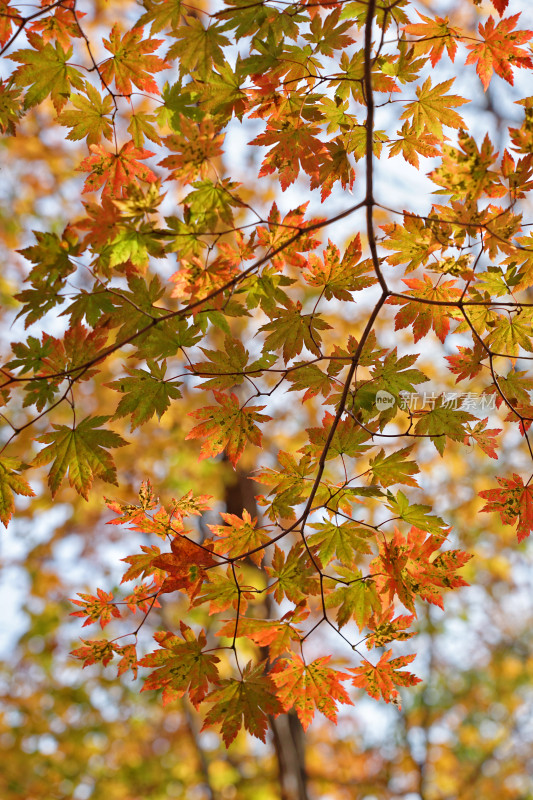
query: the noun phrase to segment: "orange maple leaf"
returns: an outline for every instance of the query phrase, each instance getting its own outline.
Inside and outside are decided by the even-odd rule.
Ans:
[[[514,82],[512,66],[522,68],[533,67],[533,62],[521,45],[533,38],[533,31],[512,31],[520,17],[519,13],[502,20],[495,26],[494,18],[490,16],[486,24],[479,24],[479,32],[482,37],[482,42],[470,43],[465,39],[466,46],[470,51],[465,63],[470,64],[477,63],[476,70],[486,91],[494,72],[513,86]]]
[[[100,145],[90,145],[92,154],[84,159],[77,170],[91,173],[85,182],[82,193],[99,190],[103,185],[103,195],[124,196],[126,187],[131,183],[140,180],[152,183],[157,180],[156,176],[153,171],[139,161],[155,155],[150,151],[136,148],[133,141],[128,141],[117,154],[110,152]]]

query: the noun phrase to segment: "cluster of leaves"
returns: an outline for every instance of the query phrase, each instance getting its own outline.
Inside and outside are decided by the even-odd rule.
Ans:
[[[104,590],[79,595],[77,615],[102,626],[140,610],[143,622],[166,593],[181,592],[190,607],[232,616],[221,623],[218,645],[190,627],[156,633],[157,650],[138,657],[135,644],[93,639],[73,652],[86,665],[120,656],[118,671],[152,668],[143,688],[163,690],[164,703],[187,693],[193,705],[210,704],[204,725],[221,724],[228,745],[242,727],[264,740],[268,717],[294,708],[305,728],[318,710],[335,721],[338,705],[353,703],[343,683],[398,704],[398,688],[419,680],[403,669],[414,657],[385,651],[373,665],[357,648],[365,641],[368,650],[412,637],[417,599],[443,607],[443,591],[466,583],[457,573],[470,555],[447,547],[449,528],[428,506],[404,495],[398,485],[418,491],[419,447],[429,440],[441,456],[454,446],[476,447],[494,459],[499,431],[440,394],[418,411],[401,401],[428,380],[415,355],[379,343],[375,326],[398,305],[393,327],[415,343],[431,335],[457,349],[446,360],[458,383],[479,379],[484,403],[503,409],[529,449],[532,380],[515,363],[533,358],[533,305],[526,294],[533,283],[533,238],[524,234],[522,205],[532,185],[531,98],[523,98],[524,121],[508,131],[509,141],[500,158],[488,136],[477,143],[457,110],[470,100],[452,93],[453,78],[434,84],[430,74],[443,57],[464,58],[486,91],[495,75],[513,85],[516,71],[533,69],[527,43],[533,38],[502,0],[494,3],[495,13],[473,30],[458,29],[445,18],[416,14],[410,1],[231,4],[211,11],[165,0],[145,0],[144,12],[128,31],[117,22],[97,41],[90,41],[75,0],[63,0],[26,15],[11,5],[0,31],[2,49],[17,66],[0,88],[0,129],[10,136],[32,107],[47,103],[72,142],[85,141],[90,153],[77,165],[85,177],[83,216],[71,219],[63,232],[36,233],[36,242],[18,252],[31,266],[18,300],[18,317],[41,330],[12,345],[0,386],[6,433],[0,468],[0,518],[6,526],[14,510],[14,494],[33,495],[25,470],[51,464],[47,482],[54,497],[65,480],[86,500],[95,479],[120,485],[112,450],[129,444],[113,427],[128,417],[133,449],[138,429],[180,402],[196,424],[183,424],[182,439],[198,444],[198,458],[226,457],[235,468],[250,446],[261,447],[265,429],[274,439],[282,413],[275,401],[284,391],[297,392],[305,409],[325,405],[321,423],[298,431],[298,449],[282,450],[253,476],[269,493],[256,497],[263,518],[223,513],[223,523],[185,528],[186,517],[211,518],[209,497],[191,493],[160,507],[148,482],[141,487],[138,504],[110,500],[118,522],[170,545],[166,551],[151,543],[129,557],[123,581],[136,581],[131,593],[118,599]],[[310,216],[305,202],[283,214],[274,201],[267,210],[251,207],[246,189],[225,167],[227,131],[251,118],[265,127],[249,144],[261,179],[283,191],[308,175],[310,193],[319,190],[321,204],[357,187],[355,165],[364,162],[363,199],[332,215]],[[432,205],[426,215],[384,208],[374,194],[374,161],[387,155],[418,169],[421,157],[435,159],[428,177],[449,202]],[[533,528],[530,482],[516,474],[480,494],[505,523],[518,523],[519,541]],[[329,665],[330,653],[306,661],[305,642],[320,625],[334,629],[362,661],[341,670]],[[366,215],[365,233],[321,248],[321,231],[361,211]],[[360,297],[370,300],[353,336],[339,334],[333,319],[349,319]],[[119,394],[114,414],[76,415],[91,389],[103,406]],[[375,128],[378,103],[397,117],[388,132]],[[102,385],[103,364],[120,355],[120,375]],[[224,649],[233,651],[238,678],[217,667]],[[34,427],[38,445],[16,453],[21,432]],[[244,638],[258,646],[255,660],[241,666]],[[176,83],[163,83],[165,70],[180,69]],[[69,318],[66,333],[57,336],[59,314]],[[375,399],[381,391],[393,399],[384,410]],[[163,216],[171,198],[180,212]],[[389,221],[374,225],[379,208]],[[28,41],[15,50],[22,31]],[[147,138],[158,152],[144,149]]]

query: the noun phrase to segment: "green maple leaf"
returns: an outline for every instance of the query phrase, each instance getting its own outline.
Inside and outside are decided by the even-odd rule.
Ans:
[[[356,423],[352,417],[347,417],[338,422],[326,455],[327,460],[342,454],[356,458],[369,449],[370,445],[363,444],[371,437],[371,431],[366,430]],[[311,444],[303,447],[300,451],[318,458],[325,449],[332,425],[335,417],[327,411],[323,419],[322,427],[310,428],[306,430]]]
[[[352,26],[352,21],[339,22],[342,9],[338,8],[323,18],[318,14],[312,17],[310,28],[310,32],[304,35],[304,39],[317,45],[317,50],[326,56],[332,57],[336,50],[344,50],[355,41],[351,36],[346,33]]]
[[[338,607],[336,619],[340,629],[353,618],[356,622],[360,632],[366,627],[373,613],[381,611],[381,603],[374,582],[370,580],[363,580],[361,571],[341,567],[337,569],[342,578],[351,583],[347,586],[340,586],[326,596],[326,608]]]
[[[427,263],[430,255],[436,250],[441,250],[443,246],[433,221],[426,221],[414,215],[405,214],[403,226],[396,223],[387,224],[380,226],[388,237],[379,243],[385,249],[395,251],[392,255],[387,256],[387,262],[393,265],[405,264],[405,273],[410,272]]]
[[[320,356],[321,337],[319,331],[332,328],[329,324],[315,314],[301,314],[302,307],[299,301],[296,305],[291,302],[289,308],[281,308],[271,313],[273,319],[259,329],[261,332],[268,331],[269,333],[265,340],[265,350],[275,350],[282,349],[285,363],[300,353],[304,345],[313,355]]]
[[[231,567],[228,567],[226,573],[218,572],[211,570],[207,573],[207,580],[202,585],[200,594],[195,599],[193,605],[200,606],[209,603],[209,614],[212,615],[226,610],[231,607],[244,613],[247,609],[248,601],[254,598],[254,593],[248,590],[255,588],[244,585],[242,573],[238,572],[234,573]]]
[[[242,674],[242,680],[227,679],[220,682],[220,687],[212,691],[206,699],[214,704],[206,716],[202,729],[215,725],[221,725],[223,739],[227,747],[235,739],[242,726],[254,736],[265,742],[268,725],[268,714],[277,715],[284,709],[276,696],[276,690],[271,678],[264,671],[264,662],[252,667],[250,661],[245,667]]]
[[[225,449],[231,462],[234,467],[242,454],[247,441],[259,446],[262,440],[261,432],[255,423],[267,421],[272,417],[258,413],[266,406],[259,406],[241,407],[237,397],[233,392],[230,396],[214,390],[215,399],[219,405],[205,407],[189,413],[194,419],[205,420],[190,431],[185,439],[206,438],[200,452],[201,459],[217,455]]]
[[[204,630],[197,636],[182,620],[180,623],[181,637],[177,636],[170,632],[157,632],[153,637],[162,648],[147,655],[138,662],[140,666],[156,668],[145,680],[141,691],[163,688],[163,705],[183,696],[187,690],[191,701],[196,708],[207,694],[210,683],[218,684],[220,681],[216,664],[221,660],[216,656],[204,650],[207,642]]]
[[[0,79],[0,132],[11,135],[15,135],[16,131],[16,126],[22,114],[22,101],[20,88],[12,88],[12,80],[5,83]]]
[[[239,385],[244,381],[245,374],[252,373],[254,377],[260,377],[263,368],[268,368],[274,361],[276,357],[271,354],[254,362],[246,369],[250,353],[244,347],[241,341],[230,336],[226,336],[224,342],[224,349],[215,351],[200,348],[210,361],[192,364],[189,368],[196,376],[203,379],[214,375],[202,384],[202,389],[224,389]]]
[[[303,402],[321,393],[326,397],[329,395],[332,385],[332,379],[326,374],[315,364],[307,364],[303,361],[301,366],[295,365],[296,369],[290,371],[287,375],[287,380],[293,384],[288,391],[305,391],[302,401]]]
[[[167,58],[179,62],[181,74],[191,74],[196,72],[201,80],[209,82],[212,71],[213,64],[219,67],[226,64],[222,47],[230,45],[230,41],[221,33],[222,27],[212,23],[205,29],[200,19],[191,15],[186,18],[186,23],[179,28],[174,35],[178,40],[170,47]]]
[[[443,520],[439,517],[428,513],[432,508],[427,505],[410,503],[407,497],[400,491],[394,496],[389,490],[387,493],[387,507],[396,515],[406,522],[420,529],[436,535],[442,535],[443,531],[446,526]]]
[[[219,219],[228,225],[233,226],[234,222],[232,207],[241,207],[242,203],[235,191],[240,184],[233,182],[228,179],[223,179],[215,183],[209,180],[192,182],[193,190],[182,201],[183,205],[188,207],[188,223],[201,224],[209,227],[216,224]],[[181,253],[181,236],[177,241]]]
[[[112,98],[107,94],[102,98],[100,94],[90,83],[85,82],[85,90],[87,97],[77,94],[71,96],[70,101],[75,108],[64,110],[58,117],[58,122],[62,125],[73,128],[68,134],[66,139],[73,140],[86,139],[88,145],[100,143],[102,136],[108,140],[112,140],[113,128],[111,122],[108,118],[114,108]]]
[[[373,478],[378,480],[382,486],[387,487],[396,483],[400,483],[411,486],[418,487],[418,482],[410,476],[421,471],[415,461],[409,461],[405,458],[413,451],[413,446],[411,446],[392,453],[386,457],[385,452],[382,448],[379,453],[370,463]]]
[[[445,447],[447,438],[463,443],[468,432],[464,423],[477,419],[472,415],[464,410],[442,407],[442,399],[439,399],[431,410],[422,412],[415,426],[415,433],[428,435],[442,457]]]
[[[371,367],[372,381],[367,385],[374,393],[382,389],[397,397],[401,391],[414,392],[416,385],[429,380],[419,369],[410,369],[418,358],[416,354],[405,355],[398,358],[398,353],[395,347],[383,360]]]
[[[76,69],[67,65],[68,59],[72,56],[73,48],[65,51],[57,41],[54,47],[51,43],[44,44],[44,39],[34,33],[28,32],[26,37],[34,49],[22,49],[7,57],[22,64],[14,73],[14,81],[17,86],[28,86],[24,99],[24,108],[28,109],[38,104],[50,95],[56,111],[61,111],[71,94],[71,85],[83,91],[84,85],[80,72]]]
[[[368,554],[372,551],[367,540],[373,535],[373,531],[350,521],[337,525],[330,521],[320,523],[313,523],[308,526],[317,532],[307,538],[308,546],[317,548],[317,553],[324,567],[334,558],[338,559],[344,566],[351,566],[359,554]]]
[[[142,369],[128,370],[128,376],[105,385],[124,394],[113,416],[119,418],[131,414],[131,430],[145,423],[156,413],[159,420],[168,408],[172,400],[182,397],[179,387],[181,383],[165,381],[166,361],[159,364],[153,361],[148,361],[150,372]]]
[[[47,482],[54,498],[68,470],[70,485],[87,500],[95,476],[107,482],[117,485],[116,470],[112,456],[106,448],[124,447],[127,443],[119,434],[99,427],[110,418],[106,416],[98,416],[93,418],[87,417],[78,425],[72,428],[62,425],[53,424],[54,431],[39,436],[36,440],[47,445],[37,455],[33,462],[37,467],[53,461]]]
[[[285,598],[296,604],[305,600],[307,596],[317,594],[319,589],[313,565],[302,555],[303,547],[302,543],[298,543],[291,548],[287,556],[276,544],[271,566],[266,568],[267,574],[276,581],[269,589],[274,592],[275,600],[279,603]]]
[[[518,356],[521,347],[528,352],[533,352],[533,345],[532,341],[533,333],[531,322],[520,318],[520,314],[516,314],[514,317],[509,317],[502,315],[498,315],[497,321],[485,342],[490,348],[492,352],[512,356]]]
[[[157,144],[161,143],[161,139],[156,129],[154,128],[153,123],[156,122],[156,117],[152,115],[136,112],[132,116],[127,130],[132,137],[135,147],[142,148],[145,136],[149,139]]]
[[[143,0],[142,4],[146,10],[136,23],[135,28],[143,26],[147,24],[151,24],[151,33],[156,33],[164,29],[176,30],[181,19],[181,0]]]
[[[29,485],[19,473],[24,466],[22,462],[16,458],[2,457],[0,460],[0,520],[6,528],[15,509],[14,498],[14,494],[26,496],[34,496],[34,492]]]
[[[448,80],[433,87],[429,76],[422,86],[417,87],[416,92],[418,100],[406,105],[405,110],[400,118],[406,120],[412,118],[412,125],[415,133],[420,134],[427,131],[442,140],[443,134],[443,125],[457,129],[466,127],[464,121],[460,115],[454,111],[453,107],[461,106],[469,101],[459,96],[445,94],[454,82],[454,78]]]

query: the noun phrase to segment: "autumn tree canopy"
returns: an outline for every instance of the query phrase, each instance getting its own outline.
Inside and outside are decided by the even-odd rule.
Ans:
[[[520,0],[365,0],[181,2],[177,0],[10,3],[0,7],[2,172],[0,223],[2,320],[0,519],[7,529],[6,565],[23,569],[24,630],[2,668],[0,747],[34,754],[34,777],[12,760],[0,785],[4,797],[150,798],[207,796],[212,798],[417,797],[421,800],[484,797],[525,800],[533,737],[522,729],[531,698],[527,557],[533,521],[532,447],[533,247],[530,191],[533,186],[532,20]],[[358,737],[360,707],[395,728],[394,749]],[[458,662],[446,643],[455,630],[464,647]],[[187,767],[166,758],[170,748],[188,754]],[[112,790],[105,770],[114,763],[119,775]]]

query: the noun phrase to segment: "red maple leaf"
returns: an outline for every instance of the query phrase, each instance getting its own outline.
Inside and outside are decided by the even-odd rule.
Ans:
[[[528,536],[533,528],[533,485],[524,484],[522,478],[517,474],[513,474],[512,479],[497,477],[496,479],[501,488],[483,491],[478,495],[487,501],[486,505],[480,511],[485,512],[497,511],[503,523],[512,525],[518,520],[517,534],[519,543]]]
[[[361,666],[348,670],[355,675],[352,682],[355,687],[365,689],[370,696],[378,699],[382,697],[387,703],[392,702],[401,708],[398,698],[400,693],[393,686],[410,686],[418,684],[421,679],[409,672],[401,672],[400,668],[414,661],[415,655],[405,655],[391,660],[392,650],[387,650],[375,666],[365,659]]]
[[[132,91],[132,82],[138,89],[160,95],[159,89],[152,75],[171,66],[158,56],[149,55],[162,44],[164,40],[149,39],[142,41],[143,31],[142,27],[135,28],[125,33],[121,40],[119,29],[115,23],[111,32],[109,41],[104,39],[104,47],[114,55],[99,66],[99,72],[102,80],[109,84],[114,77],[116,87],[119,93],[130,95]]]
[[[482,42],[471,43],[465,39],[466,48],[472,51],[468,54],[465,64],[477,63],[476,70],[486,91],[494,72],[513,86],[514,82],[512,66],[522,68],[533,67],[533,63],[526,50],[519,46],[533,38],[533,31],[512,31],[521,15],[518,13],[500,21],[495,27],[495,19],[491,15],[486,24],[479,23],[479,32],[482,38]]]
[[[77,169],[82,171],[91,173],[85,182],[82,193],[99,190],[103,185],[103,195],[123,196],[128,185],[138,180],[146,181],[151,183],[157,180],[156,175],[145,165],[139,162],[154,155],[151,151],[136,148],[133,141],[128,141],[117,154],[110,152],[100,145],[90,145],[91,155],[85,158]]]

